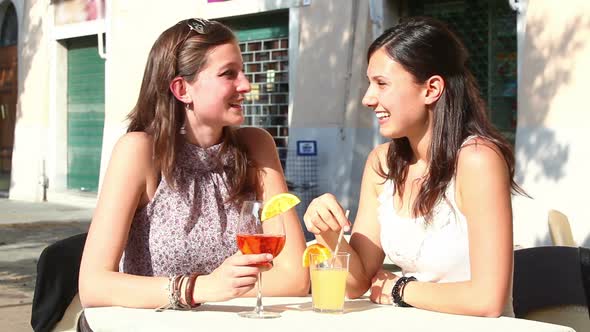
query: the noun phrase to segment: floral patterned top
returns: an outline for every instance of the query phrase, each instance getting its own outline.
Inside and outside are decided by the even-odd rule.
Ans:
[[[236,238],[237,224],[239,218],[240,208],[235,202],[225,202],[229,196],[227,181],[234,173],[230,167],[235,160],[231,152],[220,154],[222,143],[204,149],[185,142],[177,157],[177,164],[173,174],[177,184],[175,189],[171,188],[166,179],[162,178],[152,200],[144,207],[136,211],[130,230],[126,248],[119,265],[119,270],[129,274],[149,276],[167,276],[192,273],[209,274],[227,258],[237,252]],[[255,199],[255,194],[251,193],[245,199]]]

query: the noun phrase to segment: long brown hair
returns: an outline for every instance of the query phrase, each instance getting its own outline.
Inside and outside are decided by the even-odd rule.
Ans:
[[[498,148],[508,167],[512,192],[527,195],[514,181],[514,155],[512,147],[490,122],[485,104],[481,97],[475,78],[467,67],[468,53],[461,40],[441,22],[431,18],[416,16],[387,30],[370,45],[367,55],[368,60],[378,49],[384,49],[390,58],[403,66],[405,70],[412,74],[416,82],[422,83],[434,75],[439,75],[445,80],[445,88],[442,95],[434,107],[432,140],[428,151],[430,162],[427,174],[414,203],[412,210],[414,216],[422,215],[429,222],[432,218],[433,208],[438,201],[445,196],[446,189],[455,174],[458,153],[464,140],[471,135],[476,135],[493,144]],[[401,197],[413,154],[407,137],[392,139],[387,152],[387,175],[381,168],[377,171],[385,178],[393,181]]]
[[[213,48],[223,44],[236,42],[236,37],[229,28],[218,22],[198,19],[200,31],[190,28],[189,23],[194,23],[196,19],[189,19],[180,21],[162,33],[155,42],[149,54],[138,98],[135,106],[128,116],[130,122],[127,132],[143,131],[147,133],[153,137],[153,149],[155,166],[172,187],[177,186],[172,175],[176,164],[176,159],[179,149],[185,141],[179,130],[185,121],[185,105],[174,96],[169,87],[170,82],[176,77],[181,77],[190,83],[195,81],[200,71],[205,67],[208,56]],[[229,150],[233,153],[235,160],[233,167],[236,175],[231,177],[229,185],[230,200],[239,199],[247,192],[251,190],[250,183],[247,178],[248,160],[245,148],[238,142],[236,129],[228,127],[223,129],[223,139],[222,152]]]

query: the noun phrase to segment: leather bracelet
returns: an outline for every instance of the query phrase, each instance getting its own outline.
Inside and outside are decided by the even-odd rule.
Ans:
[[[194,302],[193,293],[195,287],[196,281],[196,280],[199,275],[195,273],[196,274],[191,274],[188,278],[188,283],[185,289],[185,298],[186,302],[191,308],[195,308],[201,305],[201,303],[196,303]]]
[[[412,306],[403,301],[403,289],[405,289],[406,284],[412,281],[416,281],[417,279],[415,277],[411,276],[412,277],[400,277],[396,282],[393,288],[391,293],[393,302],[396,305],[400,307],[412,307]]]

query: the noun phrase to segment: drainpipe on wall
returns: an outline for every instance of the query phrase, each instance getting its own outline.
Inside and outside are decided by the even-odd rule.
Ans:
[[[383,4],[383,0],[370,0],[369,5],[369,12],[372,29],[372,38],[371,42],[384,32],[384,28],[383,27],[384,23]],[[380,133],[379,129],[379,125],[377,121],[373,120],[373,147],[375,147],[383,142]]]
[[[347,71],[345,81],[345,88],[343,104],[343,113],[342,124],[339,129],[339,135],[341,140],[343,141],[346,139],[346,135],[345,130],[347,126],[346,120],[347,108],[350,96],[352,72],[353,60],[356,37],[356,27],[358,19],[358,10],[359,4],[357,0],[352,3],[351,24],[351,38],[349,51],[347,65]]]
[[[46,174],[46,162],[44,158],[42,161],[42,173],[39,180],[39,183],[42,187],[43,196],[42,200],[43,202],[47,202],[47,192],[48,188],[49,180]]]
[[[103,31],[98,30],[97,34],[98,44],[98,53],[101,59],[107,60],[107,56],[105,48],[105,40]],[[104,0],[105,12],[103,15],[102,0],[101,2],[97,2],[97,16],[98,18],[102,18],[103,22],[103,25],[105,25],[105,30],[104,30],[106,33],[106,15],[107,9],[106,11],[107,2],[108,1]]]

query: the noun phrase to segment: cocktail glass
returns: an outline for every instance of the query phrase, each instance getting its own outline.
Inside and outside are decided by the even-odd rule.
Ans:
[[[283,219],[281,215],[273,217],[261,222],[260,215],[263,205],[261,201],[245,201],[242,206],[238,227],[237,238],[237,243],[238,247],[243,254],[256,254],[267,253],[272,254],[274,258],[281,252],[285,244],[285,234],[284,230]],[[257,302],[254,311],[240,312],[239,315],[243,317],[263,319],[280,317],[280,313],[265,311],[262,304],[262,273],[259,271],[257,285]]]

